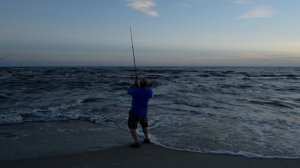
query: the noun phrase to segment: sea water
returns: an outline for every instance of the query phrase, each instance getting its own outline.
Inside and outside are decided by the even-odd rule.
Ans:
[[[258,157],[271,157],[300,158],[300,68],[270,67],[138,67],[138,75],[151,81],[154,96],[149,103],[149,131],[152,140],[156,143],[169,148],[197,152],[220,153],[226,153]],[[134,79],[134,72],[132,67],[16,67],[12,68],[0,68],[0,124],[12,124],[41,121],[46,122],[54,121],[79,120],[100,124],[105,128],[117,128],[127,130],[127,119],[131,101],[131,97],[127,95],[127,89]]]

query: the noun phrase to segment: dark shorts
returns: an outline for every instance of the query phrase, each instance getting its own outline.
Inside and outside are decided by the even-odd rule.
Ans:
[[[129,111],[128,123],[128,127],[131,129],[137,129],[137,123],[139,122],[142,128],[144,128],[148,127],[148,121],[146,116],[137,116],[134,114],[130,112]]]

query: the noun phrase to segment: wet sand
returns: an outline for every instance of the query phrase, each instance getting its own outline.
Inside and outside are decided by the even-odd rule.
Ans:
[[[213,168],[231,168],[235,167],[246,168],[300,168],[300,160],[286,159],[271,159],[249,158],[241,156],[210,154],[204,154],[166,149],[159,146],[146,144],[138,149],[133,149],[126,146],[118,147],[114,147],[100,151],[95,152],[91,152],[73,155],[66,155],[45,157],[41,158],[27,159],[3,161],[0,162],[0,167],[11,168],[31,168],[35,167],[54,168],[101,168],[99,167],[110,168],[116,167],[129,168],[135,167],[144,168],[168,167],[177,168],[190,167]]]
[[[128,144],[131,140],[129,133],[126,129],[104,127],[100,125],[82,121],[67,121],[65,122],[43,122],[25,123],[9,125],[0,125],[0,167],[3,168],[63,168],[97,168],[101,167],[106,168],[114,167],[127,168],[139,167],[140,168],[157,168],[161,167],[180,168],[196,167],[207,168],[233,168],[237,167],[246,168],[300,168],[300,159],[273,159],[251,158],[242,156],[221,154],[205,154],[167,149],[157,145],[151,144],[143,144],[141,148],[137,149],[130,148]]]

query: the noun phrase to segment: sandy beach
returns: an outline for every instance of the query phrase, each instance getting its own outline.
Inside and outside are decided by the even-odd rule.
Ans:
[[[214,154],[203,154],[172,150],[163,148],[152,144],[148,145],[144,144],[140,149],[132,149],[127,146],[117,147],[95,152],[90,152],[81,154],[56,156],[47,157],[31,159],[27,159],[3,161],[0,162],[0,167],[11,168],[31,168],[35,167],[54,168],[52,167],[61,168],[97,168],[102,167],[106,168],[115,167],[121,167],[125,168],[136,167],[150,168],[159,167],[164,167],[166,166],[175,168],[190,167],[215,168],[231,168],[235,167],[246,168],[298,168],[300,165],[300,160],[284,159],[269,159],[249,158],[241,156],[224,155]]]
[[[234,155],[216,154],[206,154],[168,149],[154,144],[143,144],[141,148],[137,149],[131,149],[128,145],[131,141],[129,134],[125,129],[123,130],[115,128],[105,129],[100,124],[96,124],[80,121],[68,121],[66,122],[41,122],[4,125],[1,126],[0,147],[0,168],[38,168],[42,167],[47,168],[85,168],[102,167],[106,168],[113,167],[122,167],[127,168],[138,167],[149,168],[166,166],[175,168],[188,167],[219,168],[235,167],[248,168],[296,168],[300,167],[300,159],[272,159],[252,158]],[[110,147],[105,145],[110,143]]]

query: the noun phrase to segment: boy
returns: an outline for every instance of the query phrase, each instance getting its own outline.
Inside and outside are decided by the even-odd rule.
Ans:
[[[149,88],[149,82],[145,79],[140,80],[142,81],[135,81],[135,82],[128,90],[128,94],[132,96],[132,99],[131,108],[129,112],[128,125],[131,134],[134,140],[134,142],[129,146],[135,148],[139,148],[140,146],[136,130],[137,128],[137,123],[139,122],[142,128],[144,135],[144,143],[150,143],[150,140],[148,136],[148,128],[147,130],[148,125],[147,114],[148,102],[150,98],[152,98],[153,93],[151,88]]]

